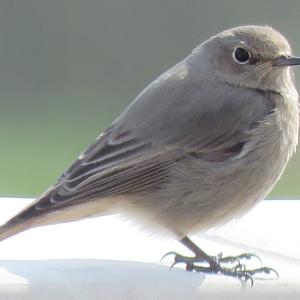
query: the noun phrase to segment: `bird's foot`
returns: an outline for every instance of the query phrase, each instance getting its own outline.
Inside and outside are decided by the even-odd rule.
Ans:
[[[207,260],[202,257],[193,256],[195,257],[189,257],[181,255],[175,252],[170,252],[164,255],[162,259],[170,255],[174,255],[174,261],[170,267],[171,268],[180,263],[185,263],[187,271],[191,271],[202,272],[208,274],[220,274],[237,278],[243,281],[249,282],[252,287],[254,283],[254,277],[259,274],[269,275],[273,273],[279,279],[279,275],[277,271],[271,268],[267,267],[262,267],[254,269],[248,270],[245,264],[241,264],[241,261],[246,260],[250,260],[255,258],[262,264],[261,259],[256,255],[252,253],[244,253],[240,255],[236,256],[231,256],[225,257],[221,254],[215,257],[208,257],[211,259]],[[208,266],[204,266],[200,264],[208,264]],[[228,266],[229,263],[232,266]],[[227,267],[224,266],[226,263]]]
[[[213,266],[215,262],[217,265],[224,264],[232,264],[241,265],[242,260],[248,260],[248,261],[254,258],[258,260],[262,266],[262,261],[258,255],[251,253],[243,253],[239,255],[235,256],[228,256],[224,257],[222,253],[220,253],[216,256],[209,256],[209,260],[204,258],[200,256],[189,257],[181,255],[175,252],[167,252],[162,258],[162,260],[166,257],[170,255],[174,255],[174,261],[172,265],[170,266],[172,267],[179,263],[183,263],[187,264],[192,263],[192,264],[199,263],[207,263]]]

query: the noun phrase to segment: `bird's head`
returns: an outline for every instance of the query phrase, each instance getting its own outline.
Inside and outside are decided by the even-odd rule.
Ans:
[[[285,87],[288,82],[291,82],[290,66],[296,65],[300,65],[300,58],[292,56],[290,45],[283,35],[268,26],[241,26],[221,32],[221,33],[212,37],[193,51],[192,56],[196,57],[201,55],[201,63],[203,64],[205,60],[211,70],[217,74],[220,79],[232,85],[259,89],[264,90],[272,90],[276,91]]]

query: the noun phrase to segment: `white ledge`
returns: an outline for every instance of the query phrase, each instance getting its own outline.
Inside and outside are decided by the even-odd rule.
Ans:
[[[249,285],[242,285],[239,280],[219,275],[209,275],[187,272],[181,268],[168,269],[169,261],[162,264],[158,261],[166,251],[174,250],[184,254],[190,253],[177,242],[170,239],[150,237],[132,225],[115,216],[93,219],[72,223],[33,229],[4,241],[0,245],[0,300],[74,299],[98,300],[153,299],[257,299],[300,299],[300,238],[298,232],[300,225],[299,215],[300,209],[300,201],[293,200],[287,201],[264,201],[247,215],[235,223],[192,237],[209,254],[215,255],[221,251],[226,255],[232,255],[247,251],[257,253],[265,264],[274,268],[280,273],[280,279],[267,280],[256,279],[252,289]],[[4,221],[31,201],[27,199],[0,198],[0,221]],[[258,261],[254,261],[248,265],[252,268],[259,267]]]

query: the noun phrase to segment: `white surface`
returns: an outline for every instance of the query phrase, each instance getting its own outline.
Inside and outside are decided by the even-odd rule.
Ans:
[[[49,299],[98,299],[210,299],[231,299],[300,299],[300,237],[298,231],[300,227],[300,201],[276,201],[264,201],[247,215],[238,221],[217,229],[193,237],[194,241],[212,256],[222,251],[225,255],[234,255],[243,252],[254,252],[262,257],[264,265],[274,267],[280,274],[280,280],[256,280],[253,289],[242,287],[238,280],[216,275],[212,276],[187,272],[181,269],[169,269],[170,259],[160,264],[160,259],[164,253],[174,250],[184,254],[190,253],[176,241],[163,237],[154,237],[138,230],[138,227],[115,216],[90,219],[78,222],[38,228],[30,230],[0,243],[0,300]],[[25,199],[1,198],[0,203],[0,222],[6,220],[31,201]],[[253,268],[259,267],[258,262],[248,265]]]

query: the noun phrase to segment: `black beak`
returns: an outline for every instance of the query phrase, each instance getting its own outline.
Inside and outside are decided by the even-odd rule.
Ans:
[[[300,65],[300,57],[296,57],[288,55],[282,55],[272,60],[272,62],[274,67],[280,67],[289,66]]]

